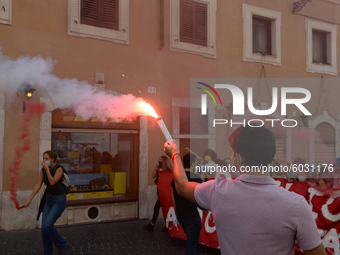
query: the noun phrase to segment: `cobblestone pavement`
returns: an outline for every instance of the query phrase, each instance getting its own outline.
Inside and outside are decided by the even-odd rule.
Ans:
[[[141,228],[150,221],[142,220],[136,220],[134,221],[129,221],[101,223],[74,226],[58,227],[58,230],[70,245],[67,254],[81,255],[85,254],[98,255],[105,255],[116,254],[120,255],[129,254],[133,255],[138,254],[185,254],[185,241],[178,239],[172,240],[167,232],[163,232],[164,222],[160,220],[156,222],[155,228],[152,234]],[[40,229],[33,230],[7,231],[0,231],[0,255],[20,255],[43,254],[43,250]],[[220,254],[219,250],[199,245],[195,254]],[[54,254],[58,254],[57,250],[54,246]]]

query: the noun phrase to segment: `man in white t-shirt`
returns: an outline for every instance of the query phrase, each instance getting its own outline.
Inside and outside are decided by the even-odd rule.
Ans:
[[[178,194],[211,211],[213,216],[222,254],[233,255],[294,255],[295,240],[297,240],[301,249],[308,255],[326,255],[326,253],[317,230],[315,221],[310,208],[305,199],[301,196],[277,186],[269,174],[263,174],[262,171],[243,174],[236,179],[230,180],[220,178],[200,184],[188,181],[182,165],[177,146],[174,142],[172,146],[165,142],[165,152],[175,161],[173,170],[175,186]],[[275,156],[275,138],[271,131],[263,127],[246,127],[237,128],[229,138],[230,147],[232,154],[231,161],[235,162],[240,171],[246,166],[258,166],[269,165]]]

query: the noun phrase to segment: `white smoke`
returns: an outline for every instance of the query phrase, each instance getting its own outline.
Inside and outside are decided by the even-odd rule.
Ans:
[[[145,100],[138,98],[130,94],[126,95],[116,96],[106,93],[97,89],[86,81],[79,81],[74,78],[71,79],[67,78],[61,79],[52,73],[56,62],[49,57],[45,59],[39,55],[35,57],[25,56],[21,56],[14,61],[8,57],[4,56],[0,46],[0,90],[4,91],[8,99],[14,98],[18,90],[20,90],[25,83],[31,84],[34,88],[39,90],[40,94],[44,97],[49,97],[55,105],[61,108],[71,108],[79,115],[86,119],[93,117],[98,117],[101,121],[108,118],[115,119],[130,119],[140,115],[145,115],[144,110],[137,105]]]

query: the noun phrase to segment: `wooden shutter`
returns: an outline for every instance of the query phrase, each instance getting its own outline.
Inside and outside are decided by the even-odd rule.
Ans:
[[[315,164],[317,165],[322,164],[326,164],[331,163],[334,161],[335,157],[335,143],[315,143]]]
[[[315,163],[316,165],[321,164],[325,164],[333,162],[335,158],[335,146],[336,142],[335,131],[333,127],[329,124],[324,122],[319,124],[318,124],[315,129],[317,131],[318,135],[316,135],[315,140]]]
[[[181,0],[180,3],[180,41],[205,46],[207,46],[207,4],[197,2],[190,0]]]
[[[119,0],[81,0],[81,23],[89,25],[117,30],[119,30]]]
[[[285,138],[277,137],[276,138],[276,142],[275,140],[276,146],[276,153],[274,158],[277,159],[282,160],[280,161],[284,161],[286,160],[285,155],[286,154],[285,151]]]
[[[96,26],[99,26],[100,16],[100,0],[82,0],[81,3],[81,23],[84,24]]]
[[[119,30],[119,8],[118,4],[119,0],[102,0],[102,15],[101,26],[107,28],[113,29],[115,30]]]

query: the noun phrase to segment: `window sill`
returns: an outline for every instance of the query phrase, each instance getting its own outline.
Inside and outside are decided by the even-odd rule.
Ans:
[[[258,62],[275,65],[280,66],[281,66],[281,59],[275,55],[265,55],[258,53],[252,53],[250,57],[245,56],[243,57],[243,61],[252,62]]]
[[[316,62],[312,62],[312,64],[319,65],[331,66],[331,64],[329,63]]]
[[[312,73],[317,73],[333,75],[337,75],[337,72],[336,67],[332,66],[331,64],[327,64],[311,62],[307,67],[307,72]]]

